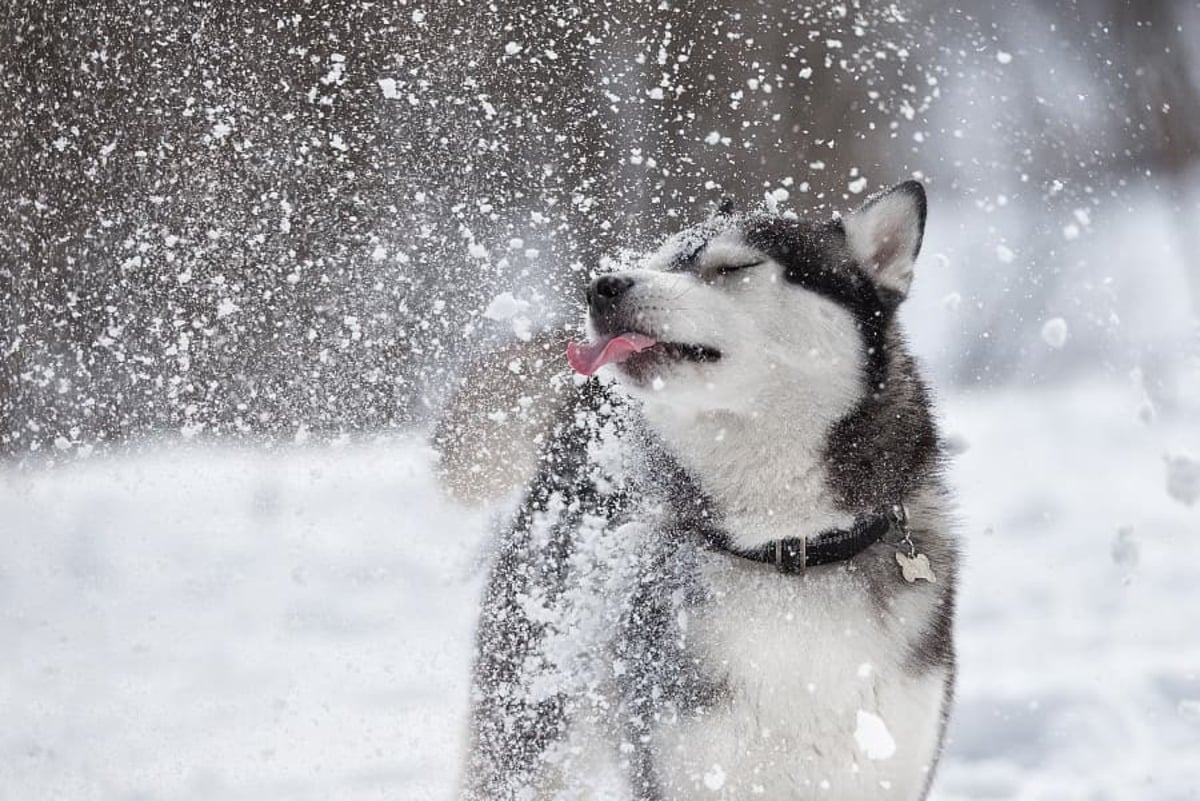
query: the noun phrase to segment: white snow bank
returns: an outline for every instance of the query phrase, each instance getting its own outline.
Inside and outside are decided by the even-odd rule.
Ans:
[[[958,628],[960,651],[959,697],[934,800],[1020,799],[1024,801],[1079,801],[1103,798],[1160,801],[1194,798],[1200,783],[1200,725],[1180,712],[1189,700],[1200,699],[1200,631],[1195,610],[1200,609],[1200,515],[1173,501],[1164,490],[1162,451],[1197,441],[1197,408],[1179,409],[1176,416],[1148,426],[1137,417],[1138,394],[1133,387],[1087,383],[1055,391],[999,393],[948,403],[948,423],[973,445],[956,459],[952,477],[959,491],[966,553]],[[1136,558],[1126,552],[1136,531]]]
[[[430,476],[431,457],[412,441],[365,447],[262,453],[181,448],[122,458],[97,459],[55,471],[0,474],[0,652],[0,710],[0,798],[339,799],[447,799],[459,759],[482,520],[444,507]]]
[[[0,471],[0,710],[0,798],[326,799],[452,799],[462,742],[471,639],[486,521],[445,505],[430,476],[430,456],[418,442],[395,440],[338,449],[299,448],[273,453],[181,447],[87,461],[55,470]],[[1200,695],[1200,515],[1165,492],[1161,453],[1197,447],[1193,408],[1146,425],[1136,418],[1137,395],[1125,383],[955,399],[946,404],[947,426],[972,444],[955,462],[967,563],[961,591],[959,700],[934,797],[941,801],[1195,798]],[[1136,532],[1137,559],[1114,557],[1123,529]]]

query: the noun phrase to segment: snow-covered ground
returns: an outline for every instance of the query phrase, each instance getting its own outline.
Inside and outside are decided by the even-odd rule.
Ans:
[[[417,440],[394,439],[346,446],[265,451],[166,444],[119,456],[100,456],[55,468],[0,471],[0,799],[451,799],[461,747],[473,612],[479,587],[486,518],[443,501],[430,472],[430,455]],[[1189,507],[1167,495],[1165,452],[1200,451],[1198,409],[1141,423],[1136,393],[1121,385],[1091,384],[946,399],[946,427],[968,445],[955,466],[968,564],[962,588],[960,689],[949,748],[937,787],[940,801],[1000,799],[1154,801],[1200,798],[1200,505]]]

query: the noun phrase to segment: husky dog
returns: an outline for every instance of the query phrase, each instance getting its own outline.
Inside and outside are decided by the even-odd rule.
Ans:
[[[924,229],[926,202],[922,185],[911,180],[878,195],[845,217],[817,221],[721,208],[710,220],[675,235],[637,268],[601,275],[587,288],[589,342],[569,345],[568,358],[577,373],[604,377],[579,381],[543,450],[535,478],[499,544],[479,623],[464,797],[473,800],[613,797],[641,801],[925,798],[939,755],[955,677],[952,626],[957,559],[939,441],[925,387],[905,346],[896,313],[909,288]]]

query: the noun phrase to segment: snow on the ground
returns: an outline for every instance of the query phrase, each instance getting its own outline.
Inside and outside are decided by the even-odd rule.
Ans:
[[[408,799],[445,798],[460,748],[479,546],[483,521],[442,504],[429,470],[430,456],[410,441],[369,446],[262,453],[235,450],[169,449],[123,458],[98,458],[52,472],[4,472],[0,508],[0,799]]]
[[[956,459],[953,477],[960,496],[966,554],[959,625],[960,683],[949,748],[937,786],[940,801],[1019,799],[1031,801],[1175,801],[1200,798],[1200,723],[1186,715],[1189,702],[1200,697],[1200,509],[1187,507],[1169,496],[1163,451],[1200,441],[1200,408],[1189,408],[1147,427],[1139,418],[1137,392],[1090,383],[1067,389],[961,398],[947,405],[947,422],[972,444]]]
[[[487,521],[444,502],[431,477],[429,453],[415,441],[395,440],[349,446],[265,451],[167,446],[55,468],[0,471],[0,799],[452,799],[462,742],[471,633]],[[1137,399],[1125,386],[1089,386],[955,398],[944,407],[947,426],[967,445],[954,461],[967,559],[959,624],[960,687],[949,746],[936,787],[939,801],[1130,799],[1157,801],[1200,798],[1200,509],[1168,495],[1163,453],[1200,448],[1200,430],[1183,414],[1158,416],[1150,427],[1137,419]]]

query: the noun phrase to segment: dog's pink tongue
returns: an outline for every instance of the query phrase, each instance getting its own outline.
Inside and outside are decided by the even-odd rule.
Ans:
[[[591,343],[582,343],[570,342],[567,346],[567,359],[572,368],[580,374],[590,376],[606,364],[622,362],[634,354],[658,344],[656,339],[645,335],[634,333],[628,333]]]

